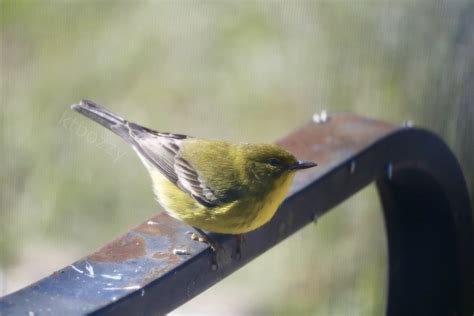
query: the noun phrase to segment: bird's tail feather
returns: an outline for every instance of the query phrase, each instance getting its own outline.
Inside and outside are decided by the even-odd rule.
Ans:
[[[71,108],[96,122],[112,131],[121,137],[128,142],[133,143],[133,139],[130,133],[130,127],[128,121],[114,114],[106,109],[95,103],[91,101],[87,100],[81,100],[80,103],[72,105]]]

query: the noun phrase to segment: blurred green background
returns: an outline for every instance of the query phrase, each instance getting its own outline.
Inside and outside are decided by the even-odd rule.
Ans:
[[[0,118],[1,122],[0,207],[0,296],[9,293],[38,279],[92,251],[161,210],[154,201],[148,176],[131,149],[114,135],[69,110],[69,105],[83,98],[93,99],[132,120],[160,130],[235,141],[271,142],[307,122],[317,110],[349,111],[399,124],[404,120],[411,120],[440,134],[456,153],[462,165],[472,193],[474,174],[474,104],[474,3],[470,1],[236,1],[232,2],[202,1],[28,1],[0,0]],[[328,214],[225,280],[175,311],[175,315],[184,314],[258,315],[263,314],[325,315],[382,315],[386,299],[386,244],[379,202],[374,186],[370,186]]]

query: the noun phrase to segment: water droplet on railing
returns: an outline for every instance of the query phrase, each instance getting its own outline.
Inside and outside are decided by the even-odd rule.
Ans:
[[[389,180],[392,180],[393,172],[393,166],[391,162],[389,162],[387,166],[387,176]]]
[[[176,255],[191,255],[191,254],[188,250],[184,249],[173,249],[173,254]]]
[[[402,122],[402,126],[408,128],[412,128],[414,126],[414,122],[411,120],[405,120]]]
[[[354,174],[356,169],[356,163],[353,159],[353,161],[351,161],[350,166],[350,174]]]
[[[319,113],[315,113],[312,118],[314,123],[324,123],[328,121],[329,116],[326,110],[323,110]]]

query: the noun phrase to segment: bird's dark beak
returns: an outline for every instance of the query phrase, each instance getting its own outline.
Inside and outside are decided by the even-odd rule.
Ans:
[[[306,161],[298,160],[298,161],[291,166],[290,165],[290,170],[295,170],[311,168],[317,166],[317,164],[311,161]]]

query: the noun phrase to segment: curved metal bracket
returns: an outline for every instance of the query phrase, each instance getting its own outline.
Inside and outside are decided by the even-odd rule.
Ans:
[[[376,181],[382,199],[389,244],[389,275],[387,315],[471,315],[473,311],[473,246],[471,205],[461,170],[455,158],[446,145],[435,135],[425,130],[399,127],[349,114],[338,114],[318,123],[310,123],[278,142],[303,159],[318,161],[319,167],[303,172],[297,177],[290,193],[271,222],[260,229],[246,235],[247,242],[242,245],[242,258],[235,256],[235,239],[228,235],[214,235],[224,250],[217,257],[217,266],[213,265],[213,256],[210,248],[189,238],[190,228],[165,214],[157,215],[96,252],[36,283],[0,299],[0,314],[25,314],[29,312],[46,314],[149,315],[165,314],[203,291],[247,263],[370,183]]]

